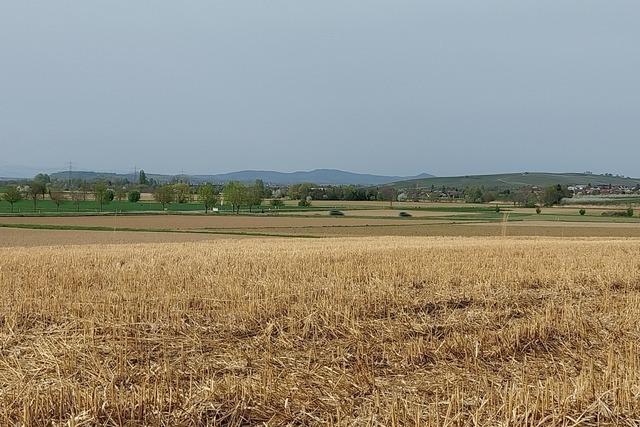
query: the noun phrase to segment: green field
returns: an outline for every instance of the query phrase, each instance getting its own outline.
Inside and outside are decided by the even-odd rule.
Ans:
[[[50,200],[38,200],[34,211],[34,205],[32,200],[22,200],[14,204],[13,213],[19,214],[22,213],[28,214],[39,213],[70,213],[74,212],[91,213],[100,212],[99,207],[95,201],[81,201],[77,207],[75,203],[68,201],[64,201],[58,209],[55,203]],[[143,202],[133,203],[126,201],[119,202],[115,201],[103,205],[102,212],[125,212],[162,211],[161,204],[154,202]],[[188,203],[183,204],[172,204],[167,206],[167,210],[174,211],[190,211],[203,210],[202,204]],[[3,200],[0,204],[0,213],[11,213],[11,205]]]
[[[34,209],[34,205],[32,200],[22,200],[14,204],[12,213],[11,206],[7,201],[0,201],[0,214],[55,214],[60,213],[65,214],[80,213],[121,212],[125,213],[130,212],[163,212],[162,204],[150,201],[144,201],[133,203],[126,201],[114,201],[104,205],[100,211],[98,204],[92,200],[82,201],[77,205],[71,201],[67,200],[58,207],[53,201],[46,199],[44,200],[38,200],[36,209]],[[289,212],[326,210],[326,208],[302,207],[288,205],[276,210],[266,206],[252,208],[252,212]],[[166,206],[165,210],[171,212],[191,212],[204,211],[204,206],[200,203],[173,203]],[[224,205],[218,207],[222,213],[231,213],[231,205]],[[250,212],[248,208],[242,208],[242,212]]]

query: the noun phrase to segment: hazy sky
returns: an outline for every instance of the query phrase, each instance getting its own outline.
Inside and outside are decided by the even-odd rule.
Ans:
[[[640,2],[636,0],[385,0],[265,0],[255,1],[75,0],[4,0],[0,4],[0,177],[13,165],[63,170],[70,159],[78,169],[129,171],[136,165],[152,172],[214,173],[242,169],[294,170],[331,167],[363,172],[407,175],[422,172],[445,175],[515,171],[595,171],[640,175]]]

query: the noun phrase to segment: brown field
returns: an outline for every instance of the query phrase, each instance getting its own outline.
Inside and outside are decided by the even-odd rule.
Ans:
[[[542,208],[542,214],[563,215],[572,215],[579,216],[579,211],[583,206],[556,206],[554,207],[548,207]],[[617,206],[605,207],[599,206],[601,207],[590,207],[586,210],[587,216],[601,216],[602,213],[608,211],[624,211],[628,208],[624,206]],[[517,213],[535,214],[535,208],[508,207],[509,211]]]
[[[451,236],[470,237],[490,236],[589,237],[640,237],[640,224],[626,223],[605,223],[536,221],[509,222],[505,225],[501,223],[460,223],[454,224],[447,221],[395,220],[382,220],[382,224],[370,224],[368,220],[345,221],[343,217],[329,222],[336,225],[317,225],[327,223],[320,219],[308,218],[297,218],[297,226],[270,226],[274,223],[285,224],[292,218],[248,217],[230,217],[223,228],[208,228],[180,229],[182,233],[131,231],[40,230],[9,228],[0,227],[0,247],[65,245],[74,244],[110,244],[178,242],[200,241],[243,238],[242,234],[300,237],[310,236],[319,237],[415,236]],[[35,224],[57,222],[66,225],[105,225],[109,222],[103,217],[65,217],[63,218],[42,218],[11,218],[17,222],[26,219]],[[170,222],[163,224],[154,216],[124,217],[139,220],[135,222],[130,222],[127,226],[144,224],[147,218],[155,219],[154,228],[169,228]],[[187,217],[182,221],[172,223],[181,227],[193,224],[189,220],[201,217]],[[182,218],[178,216],[163,216],[159,218]],[[200,222],[196,225],[212,225],[206,222]],[[243,223],[244,227],[228,228]]]
[[[387,208],[390,206],[389,202],[381,201],[333,201],[315,200],[311,202],[313,207],[333,207],[338,206],[342,207],[365,208]],[[440,208],[449,207],[458,207],[462,206],[469,207],[488,207],[484,204],[478,204],[459,202],[420,202],[406,201],[404,202],[394,202],[393,207],[398,209],[403,208],[415,208],[436,207]],[[288,201],[287,204],[294,205],[298,202],[296,201]]]
[[[333,217],[311,218],[284,216],[254,216],[212,215],[208,216],[200,215],[124,215],[120,216],[80,216],[38,217],[0,217],[0,224],[36,224],[128,228],[149,229],[193,229],[212,228],[216,229],[235,228],[286,227],[324,226],[367,225],[406,224],[407,220],[400,219],[337,218]]]
[[[238,239],[246,237],[237,235],[181,233],[147,232],[123,232],[64,230],[43,230],[0,228],[0,247],[16,247],[23,246],[28,247],[39,246],[93,244],[121,244],[144,243],[159,243],[205,241],[224,239]]]
[[[640,421],[640,240],[473,238],[393,238],[317,239],[269,239],[198,243],[0,249],[0,425],[431,425],[435,426],[498,425],[638,425]]]
[[[369,217],[399,218],[399,214],[402,210],[390,209],[356,209],[352,210],[342,210],[345,216]],[[427,211],[413,210],[415,211],[407,211],[414,217],[421,218],[450,216],[463,215],[473,215],[478,213],[470,212],[449,212]],[[292,215],[316,216],[325,217],[329,216],[329,211],[324,211],[308,212],[303,211],[301,212],[291,212]]]
[[[528,220],[526,221],[516,221],[508,223],[508,228],[517,227],[564,227],[568,228],[572,227],[589,228],[627,228],[640,230],[640,222],[591,222],[569,221],[553,221],[549,220],[545,221]],[[494,225],[496,224],[482,223],[482,225]],[[478,226],[478,223],[474,224]]]
[[[605,223],[534,221],[510,222],[506,224],[502,223],[451,223],[447,221],[436,221],[422,222],[408,221],[400,225],[356,226],[331,226],[321,227],[310,225],[305,227],[289,228],[285,227],[271,228],[267,227],[238,229],[226,229],[222,231],[272,233],[294,236],[337,237],[396,236],[449,236],[454,237],[507,236],[522,237],[528,236],[547,237],[640,237],[640,224],[624,223]]]

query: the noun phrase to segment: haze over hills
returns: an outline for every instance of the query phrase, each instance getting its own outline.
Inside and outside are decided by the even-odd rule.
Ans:
[[[503,189],[530,186],[544,187],[557,184],[566,185],[622,185],[632,187],[640,184],[640,179],[606,174],[580,173],[556,173],[534,172],[513,173],[482,175],[474,175],[450,177],[434,177],[406,180],[392,183],[397,189],[405,189],[418,187],[422,188],[434,186],[438,188],[443,186],[449,188],[484,187],[488,189]]]
[[[361,185],[379,185],[402,180],[427,178],[433,176],[425,173],[411,177],[390,176],[370,174],[363,174],[333,169],[317,169],[309,171],[284,172],[251,170],[240,171],[222,174],[204,175],[184,175],[193,183],[207,182],[222,183],[232,181],[251,182],[261,178],[266,184],[285,185],[304,182],[309,182],[321,185],[338,185],[342,184]],[[126,179],[133,182],[138,178],[132,174],[121,174],[105,172],[81,171],[71,171],[71,177],[91,181],[101,179],[107,180]],[[163,182],[172,180],[176,175],[169,175],[146,173],[147,177]],[[54,172],[50,176],[63,180],[69,178],[69,171]]]
[[[438,177],[425,173],[416,176],[408,177],[356,173],[334,169],[317,169],[309,171],[284,172],[260,170],[248,170],[219,174],[177,175],[146,173],[147,177],[159,182],[169,182],[183,176],[195,185],[206,181],[221,184],[231,181],[252,182],[257,179],[263,180],[266,184],[277,185],[287,185],[306,182],[322,185],[347,185],[372,186],[389,184],[399,189],[437,187],[457,188],[474,187],[483,187],[487,189],[503,189],[530,186],[544,187],[557,184],[568,185],[600,185],[607,184],[634,187],[640,184],[640,179],[609,174],[575,173],[526,172]],[[71,171],[71,178],[89,181],[103,180],[114,181],[124,178],[131,182],[137,182],[138,176],[132,173],[124,174],[109,172],[81,171]],[[66,181],[69,177],[68,170],[50,173],[53,178]],[[2,170],[0,175],[7,175]]]

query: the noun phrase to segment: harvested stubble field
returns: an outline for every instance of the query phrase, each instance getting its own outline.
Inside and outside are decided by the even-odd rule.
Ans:
[[[640,421],[640,240],[580,240],[489,238],[364,238],[358,239],[288,240],[269,239],[203,243],[0,249],[0,424],[36,425],[158,425],[241,425],[263,423],[270,425],[637,425]]]

